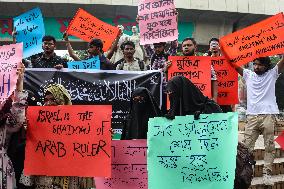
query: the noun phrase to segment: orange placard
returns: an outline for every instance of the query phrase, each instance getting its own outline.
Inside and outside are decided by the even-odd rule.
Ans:
[[[284,149],[284,130],[275,140],[280,146],[283,151]]]
[[[168,80],[175,76],[181,75],[187,78],[198,87],[201,92],[206,96],[210,97],[211,99],[211,74],[210,57],[196,56],[170,56],[168,59],[172,61],[172,65],[169,67],[168,72]]]
[[[239,103],[238,96],[238,74],[234,68],[229,64],[225,58],[226,57],[211,57],[211,65],[213,66],[217,76],[217,78],[218,88],[217,86],[218,92],[217,101],[219,105],[228,105],[237,104]]]
[[[277,54],[282,54],[284,51],[284,18],[282,12],[258,23],[233,33],[225,36],[220,39],[220,44],[222,51],[228,60],[234,64],[241,66],[248,63],[256,58],[260,57],[269,56]]]
[[[98,38],[102,40],[104,45],[102,50],[106,51],[110,48],[114,40],[115,40],[119,33],[119,29],[98,19],[81,8],[80,7],[75,16],[69,25],[66,32],[71,35],[75,36],[85,41],[89,42],[94,38]]]
[[[25,175],[70,176],[92,177],[96,176],[101,177],[111,177],[111,138],[110,134],[112,107],[111,105],[73,105],[71,106],[42,106],[28,107],[27,114],[27,119],[29,120],[25,153],[25,164],[24,171]]]

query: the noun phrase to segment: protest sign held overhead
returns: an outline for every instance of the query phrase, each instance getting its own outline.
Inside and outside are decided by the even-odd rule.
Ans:
[[[5,103],[6,100],[12,93],[16,88],[17,78],[18,78],[17,73],[17,69],[22,60],[23,43],[19,43],[15,44],[0,46],[0,64],[1,68],[0,77],[1,78],[0,83],[0,109],[2,108]]]
[[[100,69],[100,60],[98,56],[95,57],[87,60],[77,61],[75,61],[67,62],[69,70],[70,69]]]
[[[25,164],[24,171],[26,175],[68,176],[95,177],[93,176],[107,177],[111,177],[111,138],[110,134],[112,109],[111,105],[74,105],[70,106],[32,106],[28,108],[27,117],[29,121],[26,147]]]
[[[110,48],[114,40],[115,40],[119,33],[119,29],[116,27],[106,23],[98,19],[84,10],[80,8],[73,19],[70,23],[68,27],[66,32],[71,35],[75,36],[85,41],[90,42],[93,38],[98,38],[102,40],[104,45],[102,50],[106,51]]]
[[[100,178],[96,177],[95,179],[96,187],[102,189],[138,189],[136,188],[144,189],[148,189],[148,183],[147,160],[147,140],[143,139],[138,140],[112,140],[112,167],[111,178]]]
[[[177,19],[176,11],[175,9],[174,0],[163,0],[165,1],[157,0],[140,0],[138,7],[139,22],[140,34],[140,43],[141,45],[157,43],[162,42],[173,41],[178,38]]]
[[[211,97],[211,72],[210,57],[188,56],[171,56],[168,58],[172,61],[172,65],[169,67],[168,72],[168,80],[175,76],[181,75],[187,78],[206,96]]]
[[[211,65],[213,66],[216,73],[218,86],[217,88],[218,92],[217,101],[219,105],[227,105],[238,104],[238,74],[235,69],[229,64],[225,58],[226,57],[211,57]]]
[[[282,12],[276,15],[266,19],[260,22],[238,31],[223,37],[220,40],[221,49],[228,60],[234,64],[241,66],[248,63],[256,58],[261,57],[269,56],[278,54],[282,54],[284,51],[284,18]]]
[[[148,184],[149,188],[157,188],[170,189],[175,188],[226,189],[234,187],[238,136],[238,117],[237,113],[229,113],[225,114],[222,113],[218,114],[201,114],[199,120],[195,120],[193,116],[176,116],[174,120],[170,120],[165,118],[154,118],[149,120],[148,141],[147,139],[148,149],[147,167],[148,171]]]
[[[42,39],[44,35],[45,37],[45,31],[43,19],[41,11],[39,8],[36,8],[14,18],[14,26],[16,33],[17,31],[16,38],[17,42],[23,42],[23,58],[26,58],[32,55],[37,54],[43,51],[42,46]]]

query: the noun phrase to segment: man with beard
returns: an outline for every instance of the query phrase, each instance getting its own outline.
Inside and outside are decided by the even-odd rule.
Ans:
[[[57,68],[55,69],[67,68],[67,60],[62,58],[61,57],[56,55],[54,51],[56,48],[56,41],[54,37],[52,36],[44,36],[42,39],[43,44],[42,45],[43,53],[40,53],[31,57],[31,62],[27,61],[25,61],[25,63],[26,67],[39,68]]]
[[[261,57],[254,60],[253,68],[254,72],[240,67],[236,67],[236,69],[241,76],[243,76],[247,86],[247,124],[245,128],[244,139],[244,144],[252,151],[253,151],[255,143],[259,135],[262,133],[264,138],[265,152],[264,159],[263,176],[263,180],[265,185],[274,185],[272,178],[271,180],[272,168],[275,154],[274,135],[275,119],[275,115],[279,114],[279,110],[276,102],[275,91],[275,85],[276,81],[284,67],[284,60],[282,55],[282,59],[272,69],[270,58],[268,57]]]
[[[195,55],[197,48],[197,44],[194,38],[185,38],[182,42],[182,52],[183,56],[195,56]],[[212,66],[211,67],[211,94],[212,98],[216,103],[217,101],[217,79],[216,74]]]
[[[100,61],[100,69],[103,70],[112,70],[114,69],[113,65],[109,60],[104,54],[103,49],[103,43],[101,39],[97,38],[93,38],[88,44],[88,50],[87,48],[88,56],[86,59],[90,59],[94,57],[98,56]],[[77,56],[72,47],[70,42],[68,38],[68,34],[66,33],[64,33],[63,37],[65,41],[69,56],[75,60],[76,61],[81,61],[81,58]]]
[[[126,41],[122,43],[121,47],[122,53],[123,51],[124,58],[123,58],[115,63],[116,66],[116,70],[135,71],[142,71],[146,70],[146,68],[144,62],[139,59],[134,57],[135,49],[135,44],[131,41]]]
[[[211,38],[209,42],[209,48],[208,53],[205,53],[204,56],[206,56],[217,57],[222,56],[219,43],[219,39],[217,38]],[[220,105],[221,108],[224,113],[228,112],[232,112],[233,111],[232,106],[234,105]],[[216,86],[217,90],[219,89]]]

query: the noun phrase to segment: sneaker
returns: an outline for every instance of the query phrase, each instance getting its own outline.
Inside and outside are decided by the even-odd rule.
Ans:
[[[264,185],[269,186],[273,186],[274,184],[273,179],[272,181],[272,176],[269,174],[263,174],[263,181]]]

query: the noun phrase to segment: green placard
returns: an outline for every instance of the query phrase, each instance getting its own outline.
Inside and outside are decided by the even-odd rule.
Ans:
[[[149,189],[171,189],[175,188],[182,189],[233,189],[235,174],[238,136],[238,117],[237,113],[229,113],[225,114],[222,113],[218,114],[205,114],[201,115],[199,120],[194,120],[193,116],[181,116],[177,117],[173,120],[169,120],[165,118],[154,118],[149,120],[148,143],[148,185]]]

